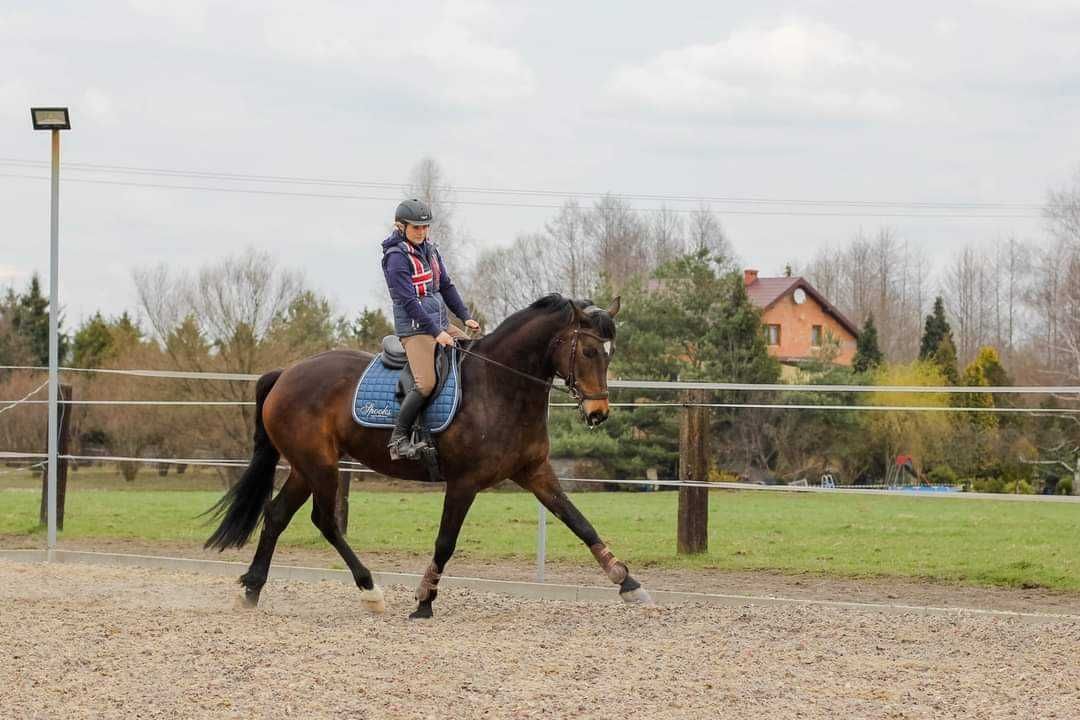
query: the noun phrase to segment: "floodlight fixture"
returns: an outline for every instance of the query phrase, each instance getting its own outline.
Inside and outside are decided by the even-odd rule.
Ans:
[[[53,108],[31,108],[31,113],[34,130],[68,130],[71,128],[68,108]]]

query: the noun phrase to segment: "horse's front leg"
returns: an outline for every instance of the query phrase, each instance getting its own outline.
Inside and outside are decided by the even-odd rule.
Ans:
[[[625,602],[652,605],[653,601],[647,592],[629,573],[626,565],[615,557],[589,522],[573,504],[562,489],[552,467],[546,461],[514,481],[521,486],[531,491],[544,506],[557,517],[588,547],[607,576],[613,583],[619,585],[620,596]]]
[[[476,490],[471,487],[465,490],[448,488],[444,500],[444,505],[433,557],[421,580],[415,595],[419,607],[408,617],[412,619],[425,619],[433,617],[432,604],[438,593],[438,585],[446,564],[454,552],[459,534],[467,514],[476,495]]]

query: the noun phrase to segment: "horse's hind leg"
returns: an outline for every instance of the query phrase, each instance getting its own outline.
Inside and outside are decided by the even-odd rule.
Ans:
[[[300,508],[311,494],[309,485],[293,470],[277,495],[266,507],[264,514],[264,522],[256,552],[247,572],[239,579],[244,588],[243,603],[250,607],[256,607],[262,589],[267,579],[272,557],[279,537],[291,520],[296,511]]]
[[[361,591],[361,602],[368,611],[378,614],[385,612],[385,603],[382,591],[375,583],[371,573],[363,564],[348,544],[338,527],[335,516],[339,471],[336,466],[324,466],[305,470],[305,476],[309,478],[312,485],[313,499],[312,521],[331,545],[337,550],[349,568],[357,585]]]

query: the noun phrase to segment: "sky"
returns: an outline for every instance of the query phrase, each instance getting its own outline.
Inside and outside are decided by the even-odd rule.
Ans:
[[[136,306],[132,269],[159,265],[189,270],[252,247],[266,250],[349,313],[386,302],[378,253],[411,167],[423,156],[435,157],[457,189],[454,217],[478,249],[508,244],[520,233],[537,231],[567,196],[588,203],[595,193],[625,194],[644,213],[664,203],[685,211],[707,196],[743,264],[778,275],[787,261],[806,261],[818,249],[886,225],[941,266],[965,243],[988,247],[1008,235],[1036,241],[1045,234],[1038,208],[1050,188],[1065,185],[1080,163],[1080,0],[873,3],[849,2],[454,2],[366,3],[131,0],[127,2],[5,2],[0,5],[0,287],[24,287],[33,271],[49,277],[49,134],[31,130],[30,106],[70,106],[73,128],[62,136],[60,296],[69,328],[98,309],[110,315]]]

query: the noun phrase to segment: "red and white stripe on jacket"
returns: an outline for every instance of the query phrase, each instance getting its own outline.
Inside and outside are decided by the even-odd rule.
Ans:
[[[437,253],[433,253],[430,268],[426,268],[419,254],[408,246],[405,253],[411,262],[413,271],[411,278],[412,284],[418,297],[424,297],[433,293],[432,281],[441,273],[438,267],[439,260]],[[434,291],[438,289],[436,284]]]

